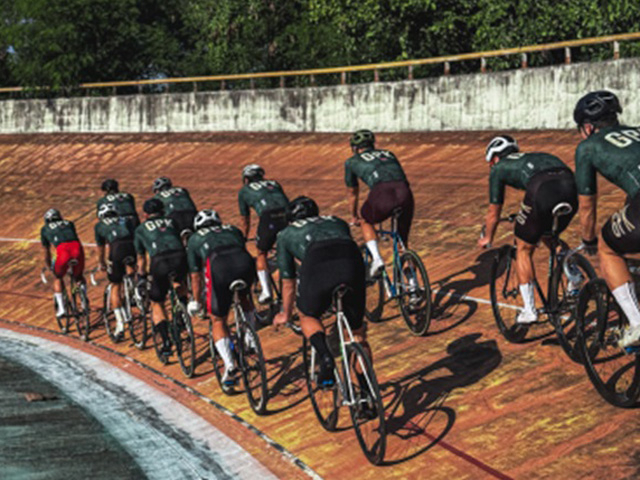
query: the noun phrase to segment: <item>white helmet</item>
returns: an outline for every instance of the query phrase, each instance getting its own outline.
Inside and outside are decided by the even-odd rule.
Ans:
[[[197,230],[201,228],[220,225],[222,223],[220,218],[218,214],[215,210],[211,209],[204,209],[197,213],[194,219],[194,229]]]
[[[99,207],[98,214],[99,219],[103,219],[110,216],[117,216],[117,211],[114,205],[110,203],[105,203],[107,204],[103,204]]]
[[[44,219],[46,223],[48,223],[54,221],[62,220],[62,217],[60,213],[57,209],[51,208],[44,213]]]
[[[516,141],[511,136],[507,135],[501,135],[492,139],[489,143],[486,149],[486,161],[490,162],[493,156],[497,155],[501,157],[503,153],[510,153],[519,151],[519,147]]]
[[[265,173],[264,169],[258,164],[249,164],[243,168],[242,176],[244,181],[245,178],[253,179],[254,178],[262,178]]]

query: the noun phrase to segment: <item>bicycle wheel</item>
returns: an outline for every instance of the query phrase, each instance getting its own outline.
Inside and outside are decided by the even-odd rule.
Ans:
[[[606,401],[617,407],[630,407],[636,404],[640,391],[640,356],[636,354],[626,354],[617,344],[620,330],[628,322],[608,289],[604,280],[598,278],[590,281],[580,292],[577,311],[578,333],[577,346],[580,350],[587,375],[596,389]]]
[[[224,394],[229,395],[237,393],[236,387],[233,385],[226,385],[221,381],[225,370],[225,365],[215,346],[212,327],[212,322],[209,322],[209,335],[208,339],[210,354],[215,375],[221,390]],[[230,332],[231,346],[232,353],[237,366],[239,362],[237,354],[235,335]]]
[[[419,256],[413,250],[407,250],[400,255],[399,265],[398,302],[402,315],[411,333],[417,336],[423,335],[427,332],[431,319],[432,298],[430,285],[427,273],[423,263]]]
[[[351,342],[347,347],[347,355],[350,367],[345,373],[344,383],[346,388],[351,385],[353,395],[349,404],[350,412],[357,438],[366,457],[374,465],[380,464],[383,460],[386,449],[386,431],[385,414],[380,390],[374,370],[368,356],[360,344]],[[358,374],[356,370],[361,370],[362,374]]]
[[[54,316],[60,330],[63,334],[67,334],[69,331],[69,323],[70,319],[71,307],[69,299],[65,288],[64,287],[62,292],[63,298],[63,303],[65,306],[66,312],[64,316],[60,317],[57,316],[57,304],[54,298],[54,301],[53,299]]]
[[[117,339],[114,333],[116,326],[116,322],[115,315],[111,307],[111,303],[110,298],[112,285],[108,284],[105,288],[103,296],[102,321],[105,327],[105,329],[111,341],[115,343]]]
[[[564,271],[562,261],[559,261],[554,269],[549,297],[549,303],[552,313],[550,318],[561,346],[570,359],[578,363],[582,363],[582,358],[576,343],[577,338],[576,315],[578,296],[578,292],[569,291],[568,287],[569,281]],[[584,283],[596,277],[595,270],[589,261],[583,256],[579,254],[573,254],[570,260],[572,274],[582,278]]]
[[[162,337],[155,324],[154,324],[152,328],[152,338],[155,352],[158,359],[164,366],[169,362],[168,356],[162,355],[162,350],[163,342]]]
[[[516,322],[517,315],[521,309],[519,295],[519,284],[515,269],[515,258],[516,250],[514,246],[504,246],[498,252],[492,265],[490,288],[491,304],[496,323],[503,336],[510,342],[517,343],[523,342],[529,329],[529,325],[521,325]]]
[[[174,336],[174,342],[180,366],[183,373],[187,378],[193,377],[195,370],[196,355],[195,350],[195,336],[191,319],[182,303],[178,300],[172,307],[172,321],[171,326]]]
[[[317,383],[317,379],[319,372],[319,367],[316,354],[307,338],[303,338],[303,363],[306,383],[312,405],[315,413],[322,427],[329,431],[335,431],[337,424],[339,415],[338,392],[339,387],[337,382],[331,387],[320,387]]]
[[[125,293],[129,300],[130,309],[129,324],[129,330],[132,341],[136,347],[141,350],[145,348],[149,334],[148,317],[148,303],[144,298],[140,297],[136,291],[131,278],[125,277],[124,283]]]
[[[80,286],[76,285],[72,291],[72,307],[74,312],[76,329],[77,329],[79,336],[85,342],[89,340],[90,322],[89,302],[84,291]]]
[[[254,327],[244,319],[240,324],[240,331],[238,337],[237,347],[239,352],[240,367],[244,386],[251,408],[258,414],[265,414],[268,398],[268,387],[266,373],[266,367],[262,349],[259,337]]]
[[[381,321],[384,308],[385,298],[384,277],[381,275],[376,278],[371,278],[369,269],[372,259],[371,254],[365,244],[360,247],[365,263],[365,271],[366,293],[365,316],[368,321],[373,323],[377,323]]]

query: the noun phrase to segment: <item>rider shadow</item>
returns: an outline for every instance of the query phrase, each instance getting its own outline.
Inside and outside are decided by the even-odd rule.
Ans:
[[[465,298],[466,294],[476,288],[489,285],[491,268],[495,255],[495,251],[483,251],[476,259],[474,264],[437,281],[432,288],[435,292],[432,307],[432,322],[427,335],[439,334],[450,330],[465,322],[474,314],[478,307],[478,303],[474,300]],[[455,278],[467,274],[472,274],[473,278],[455,280]]]
[[[308,395],[305,383],[304,372],[304,367],[302,359],[302,346],[294,352],[285,354],[266,360],[267,380],[269,387],[269,400],[268,409],[265,415],[273,415],[293,408],[306,400]]]
[[[381,385],[387,417],[386,423],[388,449],[386,464],[391,465],[401,463],[421,455],[442,440],[452,428],[456,418],[455,410],[444,405],[447,398],[454,389],[472,385],[486,376],[501,363],[502,357],[495,340],[478,342],[482,334],[474,333],[463,337],[451,343],[447,348],[448,356],[420,370],[395,381]]]

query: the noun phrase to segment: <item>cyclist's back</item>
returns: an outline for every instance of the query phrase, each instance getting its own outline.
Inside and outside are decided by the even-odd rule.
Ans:
[[[61,278],[66,273],[68,266],[70,260],[75,259],[77,262],[73,269],[74,275],[77,279],[81,278],[84,267],[84,253],[81,244],[77,235],[74,223],[68,220],[59,219],[45,223],[41,230],[41,242],[43,246],[48,247],[51,245],[56,248],[56,257],[53,268],[56,277]]]
[[[356,154],[345,161],[345,181],[348,186],[353,187],[357,185],[358,178],[364,182],[370,189],[376,185],[383,182],[407,181],[406,176],[396,156],[391,151],[372,148],[372,149]]]
[[[274,180],[261,179],[252,181],[244,185],[239,192],[238,197],[240,212],[241,216],[248,216],[250,213],[249,209],[253,208],[258,216],[261,216],[264,211],[282,208],[286,208],[288,204],[288,200],[280,184]]]
[[[114,179],[107,179],[102,184],[101,188],[106,194],[97,201],[96,212],[99,212],[102,206],[108,204],[112,204],[115,208],[119,216],[127,218],[135,229],[140,223],[136,209],[134,197],[128,193],[119,191],[119,183]]]
[[[184,230],[191,230],[197,210],[195,205],[187,189],[180,187],[174,187],[170,179],[166,177],[159,177],[154,182],[152,188],[155,195],[154,198],[162,202],[164,209],[164,215],[174,221],[174,225],[180,235]]]

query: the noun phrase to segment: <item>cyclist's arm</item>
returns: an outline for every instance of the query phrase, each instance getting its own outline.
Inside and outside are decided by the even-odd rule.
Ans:
[[[290,319],[293,313],[294,299],[295,301],[296,280],[292,279],[282,278],[282,292],[283,300],[282,311],[287,319]]]
[[[490,204],[487,213],[485,221],[485,225],[486,229],[485,237],[489,243],[493,243],[493,238],[499,222],[500,216],[502,209],[503,204]]]
[[[105,258],[105,245],[98,245],[99,259],[99,265],[102,267],[106,265]]]
[[[146,253],[141,253],[143,254],[138,254],[137,263],[137,272],[140,277],[145,276],[146,274],[147,269],[146,268],[147,264]]]
[[[46,269],[50,269],[52,265],[51,258],[50,245],[45,245],[43,244],[44,260],[45,267]]]
[[[241,216],[242,222],[242,232],[245,238],[249,238],[249,232],[251,223],[250,220],[250,215],[246,215],[248,216]]]
[[[357,185],[354,187],[347,187],[348,197],[349,195],[349,200],[350,212],[353,218],[359,218],[358,211],[359,188]]]
[[[191,275],[191,282],[192,288],[193,300],[199,302],[201,297],[201,276],[200,272],[193,272],[189,275]]]
[[[596,209],[597,203],[597,195],[579,195],[579,211],[582,239],[589,241],[596,239],[596,229],[595,229],[597,217],[597,213]]]

